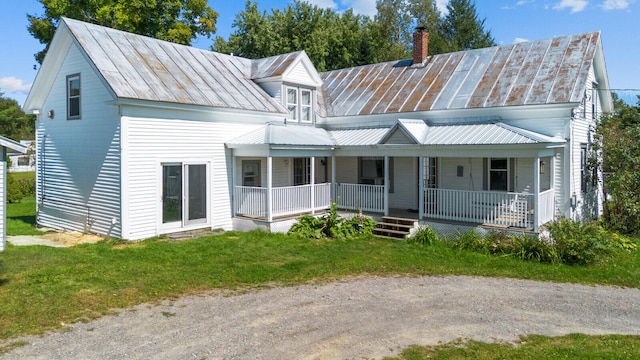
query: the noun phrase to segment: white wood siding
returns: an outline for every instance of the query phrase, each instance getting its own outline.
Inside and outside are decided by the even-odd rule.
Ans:
[[[47,227],[97,233],[117,237],[121,235],[120,190],[120,132],[117,107],[106,104],[114,99],[74,44],[71,46],[41,110],[37,124],[37,166],[38,224]],[[80,74],[81,92],[81,118],[77,120],[67,120],[66,91],[66,75]],[[55,112],[53,119],[48,118],[47,113],[51,110]]]
[[[575,113],[574,119],[571,123],[572,126],[570,147],[571,157],[570,177],[571,185],[571,196],[575,193],[577,200],[577,205],[575,210],[572,215],[574,219],[582,219],[591,215],[589,212],[590,205],[594,201],[598,202],[597,208],[598,214],[602,213],[601,204],[602,200],[601,185],[594,189],[588,186],[586,193],[583,193],[581,185],[582,181],[581,166],[581,149],[582,145],[587,145],[588,152],[590,152],[593,133],[596,125],[596,120],[601,113],[600,97],[592,93],[592,83],[595,82],[595,75],[592,67],[590,71],[585,91],[585,96],[583,102],[574,113]],[[593,113],[592,108],[595,108],[595,114]]]
[[[122,120],[126,131],[126,143],[127,159],[123,170],[127,175],[127,200],[125,216],[129,219],[127,239],[140,239],[154,236],[161,232],[176,231],[180,229],[161,229],[161,195],[160,191],[161,177],[160,167],[163,162],[210,162],[210,182],[209,186],[211,227],[230,230],[232,226],[231,213],[231,177],[228,171],[231,167],[230,158],[224,148],[224,142],[257,128],[256,126],[246,124],[240,127],[236,124],[187,120],[150,118],[138,118],[125,116]],[[266,161],[262,161],[261,167],[263,184],[266,184]],[[242,167],[235,166],[240,172]]]
[[[339,183],[358,183],[358,157],[340,157],[336,159],[336,181]]]
[[[396,129],[389,137],[385,143],[388,144],[414,144],[415,142],[408,137],[402,130]]]
[[[288,82],[294,84],[302,84],[307,85],[314,82],[312,77],[303,65],[302,61],[298,61],[283,80],[283,81]]]
[[[282,98],[282,83],[278,81],[277,82],[271,81],[267,82],[261,82],[257,84],[267,93],[279,103],[283,103]]]
[[[443,189],[480,191],[483,190],[483,158],[439,158],[438,179],[438,187]],[[461,177],[457,176],[457,166],[463,166],[463,176]]]

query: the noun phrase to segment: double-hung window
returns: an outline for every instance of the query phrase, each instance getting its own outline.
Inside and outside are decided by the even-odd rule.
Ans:
[[[67,76],[67,119],[71,120],[74,119],[80,119],[81,115],[80,100],[80,76],[81,75],[77,74]]]
[[[309,89],[287,86],[286,88],[286,107],[291,113],[293,118],[296,122],[307,123],[312,123],[313,107],[313,92]]]
[[[489,180],[490,190],[495,191],[507,191],[508,189],[509,170],[507,158],[490,158]]]

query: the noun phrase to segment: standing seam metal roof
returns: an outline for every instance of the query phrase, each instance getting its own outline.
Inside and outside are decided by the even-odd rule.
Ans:
[[[63,18],[61,23],[65,24],[117,96],[122,98],[229,108],[287,114],[286,109],[251,80],[252,60],[222,54],[159,40],[71,19]]]
[[[416,145],[498,145],[564,143],[564,139],[547,136],[501,123],[466,124],[450,125],[430,125],[420,120],[399,120],[396,126],[386,127],[333,130],[328,130],[306,126],[274,124],[269,124],[226,143],[230,145],[273,145],[296,146],[306,145],[313,146],[366,146],[383,145],[392,133],[401,129],[409,134],[417,141]]]
[[[548,39],[460,52],[432,55],[424,66],[412,66],[411,60],[389,62],[327,72],[320,74],[324,81],[327,116],[349,116],[434,110],[480,108],[508,106],[569,103],[580,101],[600,39],[600,32],[593,32]]]

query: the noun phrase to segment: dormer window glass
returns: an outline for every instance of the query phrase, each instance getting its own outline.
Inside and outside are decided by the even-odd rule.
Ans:
[[[287,108],[292,114],[294,120],[298,120],[298,92],[296,88],[288,87],[287,88]]]
[[[291,112],[293,120],[303,123],[311,123],[313,119],[313,93],[311,89],[300,88],[298,87],[286,86],[286,107]]]
[[[301,89],[301,99],[300,103],[301,117],[300,115],[301,122],[311,122],[312,116],[311,118],[312,110],[312,94],[311,90]]]

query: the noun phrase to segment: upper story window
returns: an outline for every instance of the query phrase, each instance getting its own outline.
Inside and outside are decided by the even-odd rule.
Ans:
[[[77,74],[67,76],[67,119],[79,119],[80,117],[80,76],[81,75]]]
[[[286,86],[286,107],[292,114],[294,120],[303,123],[312,123],[313,105],[313,94],[312,90],[303,88]]]

